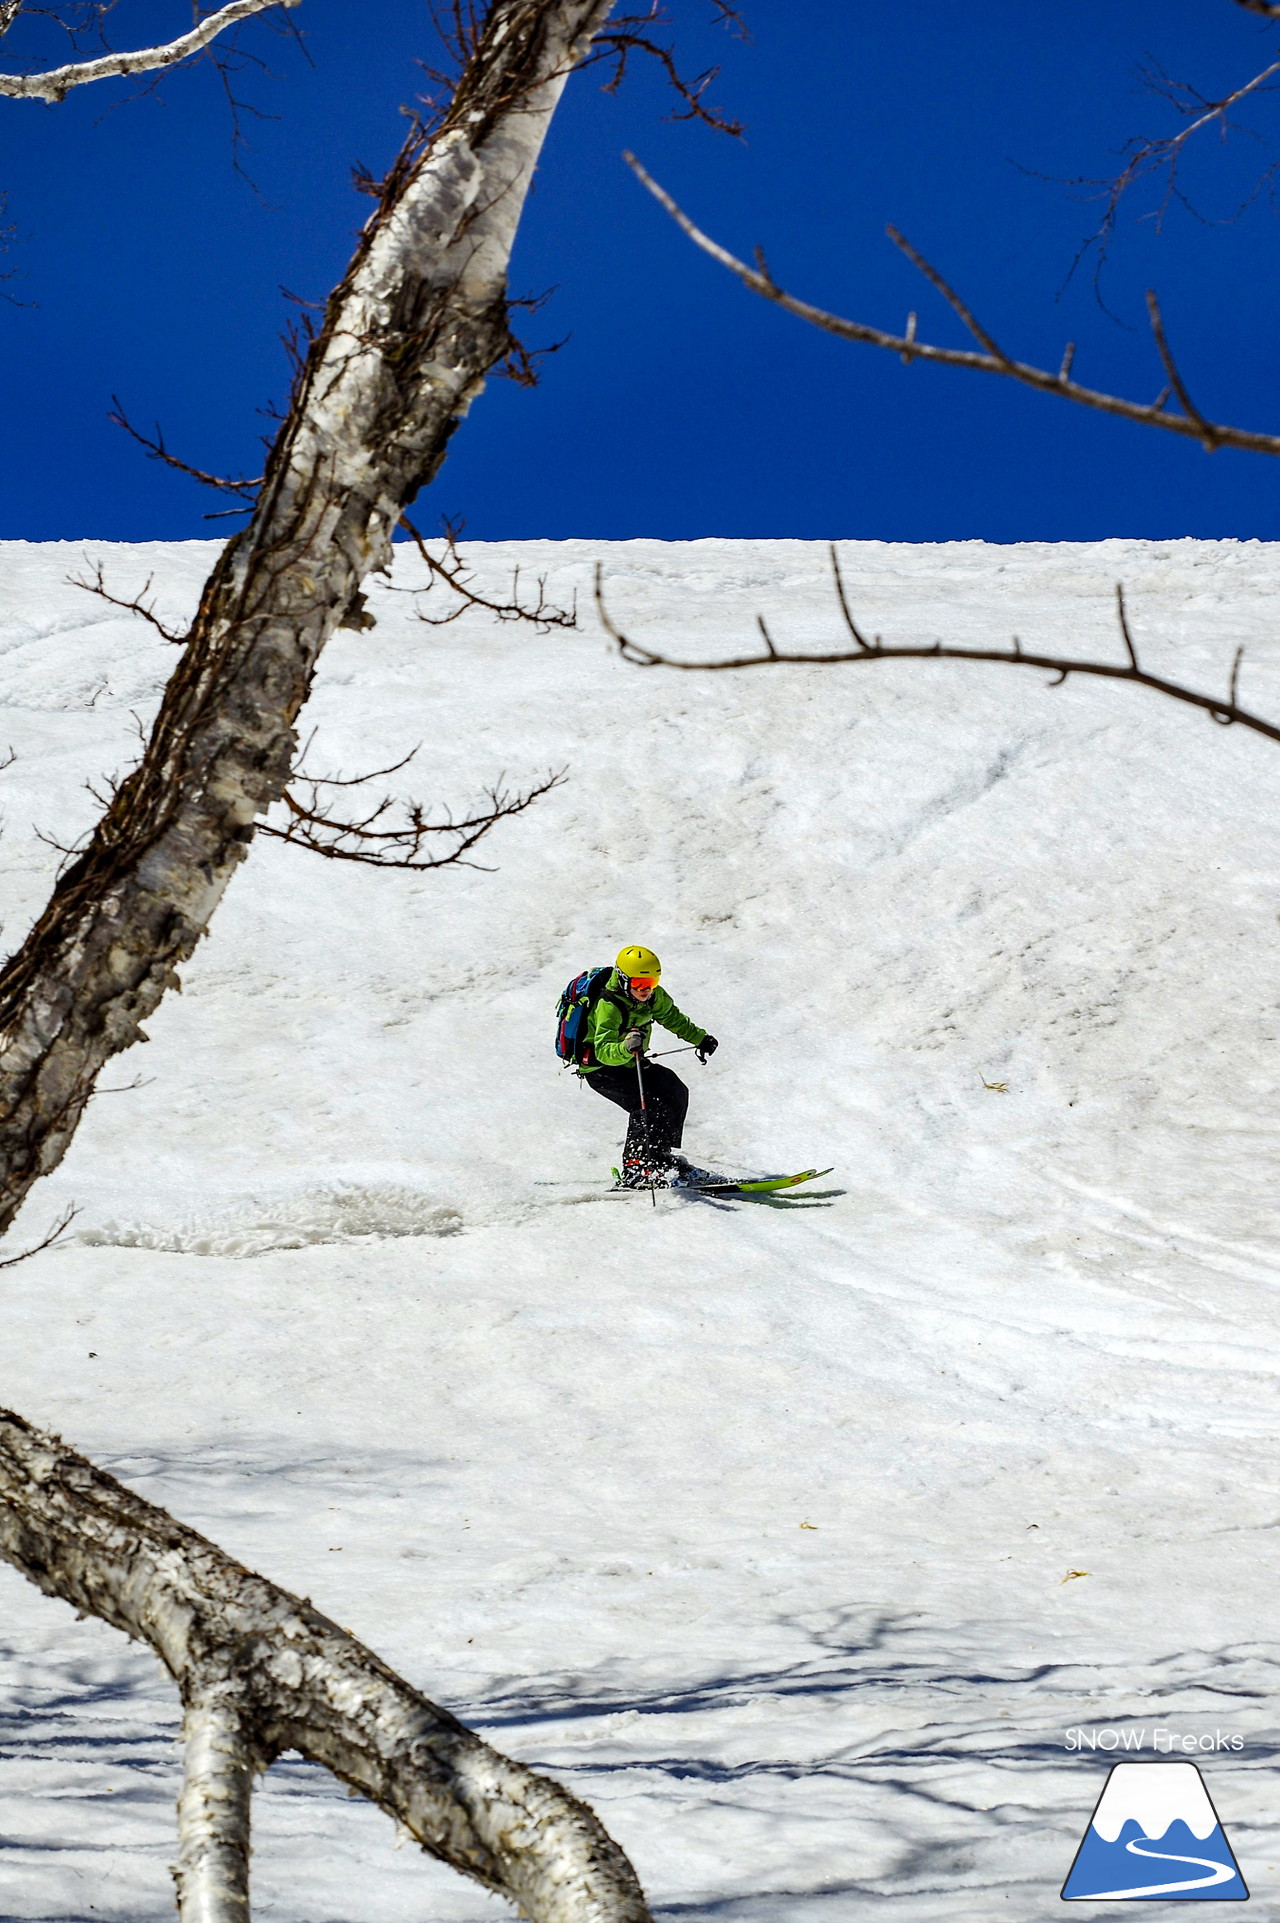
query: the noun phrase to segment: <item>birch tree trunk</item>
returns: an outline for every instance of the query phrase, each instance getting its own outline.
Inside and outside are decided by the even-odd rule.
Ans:
[[[247,1923],[252,1777],[286,1749],[298,1750],[377,1803],[437,1858],[512,1901],[531,1923],[652,1923],[634,1870],[590,1809],[555,1783],[506,1758],[412,1688],[361,1644],[311,1606],[230,1559],[212,1543],[13,1413],[0,1410],[0,1554],[46,1592],[150,1645],[178,1684],[184,1707],[185,1773],[179,1808],[178,1888],[181,1923]]]
[[[325,642],[344,618],[359,619],[361,581],[390,564],[392,534],[405,507],[436,474],[453,432],[491,369],[510,349],[505,281],[513,238],[542,141],[568,74],[610,11],[611,0],[493,0],[443,122],[429,137],[415,133],[399,155],[304,365],[250,521],[216,564],[140,764],[123,782],[83,853],[68,866],[25,943],[0,972],[0,1233],[7,1229],[32,1184],[61,1161],[104,1062],[134,1041],[203,933],[262,813],[281,796],[296,749],[294,726]]]

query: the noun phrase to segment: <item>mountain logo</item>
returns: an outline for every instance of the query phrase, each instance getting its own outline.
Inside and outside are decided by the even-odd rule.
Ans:
[[[1197,1766],[1188,1762],[1121,1762],[1113,1765],[1061,1892],[1062,1900],[1209,1899],[1248,1900],[1249,1894]]]

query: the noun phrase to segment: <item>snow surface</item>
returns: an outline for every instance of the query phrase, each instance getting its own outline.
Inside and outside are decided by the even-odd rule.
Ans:
[[[1198,1757],[1256,1903],[1280,1891],[1275,1796],[1280,1388],[1280,857],[1277,748],[1141,691],[992,667],[918,663],[701,676],[629,669],[607,651],[589,604],[591,565],[603,558],[610,609],[643,641],[694,653],[743,648],[761,611],[781,643],[839,644],[824,549],[804,542],[641,542],[474,548],[482,584],[498,589],[514,562],[581,606],[582,632],[543,637],[475,615],[440,629],[414,621],[415,556],[371,596],[378,627],[331,644],[306,718],[316,770],[353,773],[424,745],[401,790],[453,802],[567,764],[569,783],[492,837],[493,874],[375,875],[260,840],[144,1048],[116,1060],[63,1168],[36,1193],[8,1246],[25,1247],[72,1200],[82,1211],[62,1245],[4,1274],[2,1397],[351,1629],[439,1702],[592,1802],[635,1861],[661,1917],[707,1923],[1043,1918],[1056,1899],[1113,1756],[1065,1746],[1074,1726],[1244,1734],[1243,1751]],[[177,1704],[153,1657],[0,1570],[0,1917],[144,1923],[170,1915]],[[843,548],[857,614],[884,637],[1006,642],[1120,656],[1111,595],[1121,579],[1151,664],[1217,690],[1244,641],[1242,700],[1280,716],[1279,557],[1255,542]],[[95,816],[87,786],[127,767],[175,656],[154,631],[66,584],[90,555],[126,597],[151,575],[162,617],[192,610],[213,546],[5,545],[0,570],[5,917],[12,944],[46,895],[58,854]],[[552,1007],[565,979],[634,939],[656,946],[675,1000],[723,1044],[694,1084],[687,1148],[703,1164],[760,1170],[835,1163],[816,1191],[755,1203],[604,1195],[621,1118],[554,1067]],[[256,1796],[255,1912],[281,1923],[479,1923],[504,1907],[393,1838],[391,1823],[295,1757]]]

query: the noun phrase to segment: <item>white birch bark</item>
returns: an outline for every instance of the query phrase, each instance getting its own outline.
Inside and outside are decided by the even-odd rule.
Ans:
[[[170,43],[128,52],[110,53],[85,61],[69,63],[55,69],[28,75],[0,74],[0,96],[39,99],[50,105],[60,102],[71,89],[100,80],[162,70],[199,53],[229,27],[274,5],[293,8],[301,0],[229,0],[227,4]],[[0,4],[0,33],[6,31],[21,10],[22,0],[12,0],[9,5]]]
[[[178,1804],[179,1858],[174,1870],[181,1923],[247,1923],[249,1916],[250,1803],[254,1774],[262,1766],[250,1738],[252,1712],[243,1677],[238,1676],[202,1680],[187,1691],[183,1715],[184,1777]]]
[[[0,1554],[43,1590],[151,1645],[176,1682],[183,1697],[186,1767],[180,1806],[178,1881],[181,1923],[247,1923],[250,1785],[253,1774],[287,1749],[298,1750],[377,1803],[436,1857],[510,1900],[531,1923],[652,1923],[634,1870],[590,1809],[555,1783],[500,1754],[423,1696],[313,1606],[236,1563],[213,1544],[11,1412],[0,1411]]]
[[[358,613],[362,579],[391,562],[391,537],[404,508],[437,473],[452,433],[509,345],[506,276],[511,246],[542,141],[568,74],[609,12],[610,0],[493,0],[444,122],[429,139],[415,135],[401,153],[314,342],[271,456],[251,522],[226,548],[208,582],[182,659],[168,688],[141,764],[120,787],[84,853],[68,867],[27,940],[0,972],[0,1234],[8,1227],[33,1182],[60,1162],[104,1061],[143,1036],[142,1026],[204,931],[261,815],[287,784],[296,746],[294,725],[324,643],[343,618]]]

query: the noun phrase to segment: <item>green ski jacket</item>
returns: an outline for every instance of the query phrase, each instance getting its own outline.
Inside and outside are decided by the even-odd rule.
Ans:
[[[614,968],[593,1010],[588,1033],[588,1060],[578,1071],[588,1075],[599,1067],[629,1067],[635,1058],[623,1047],[623,1036],[633,1027],[641,1032],[645,1052],[649,1048],[651,1027],[655,1022],[682,1040],[695,1045],[703,1040],[708,1031],[695,1025],[677,1007],[659,983],[647,1003],[638,1002],[631,996],[628,983]]]

